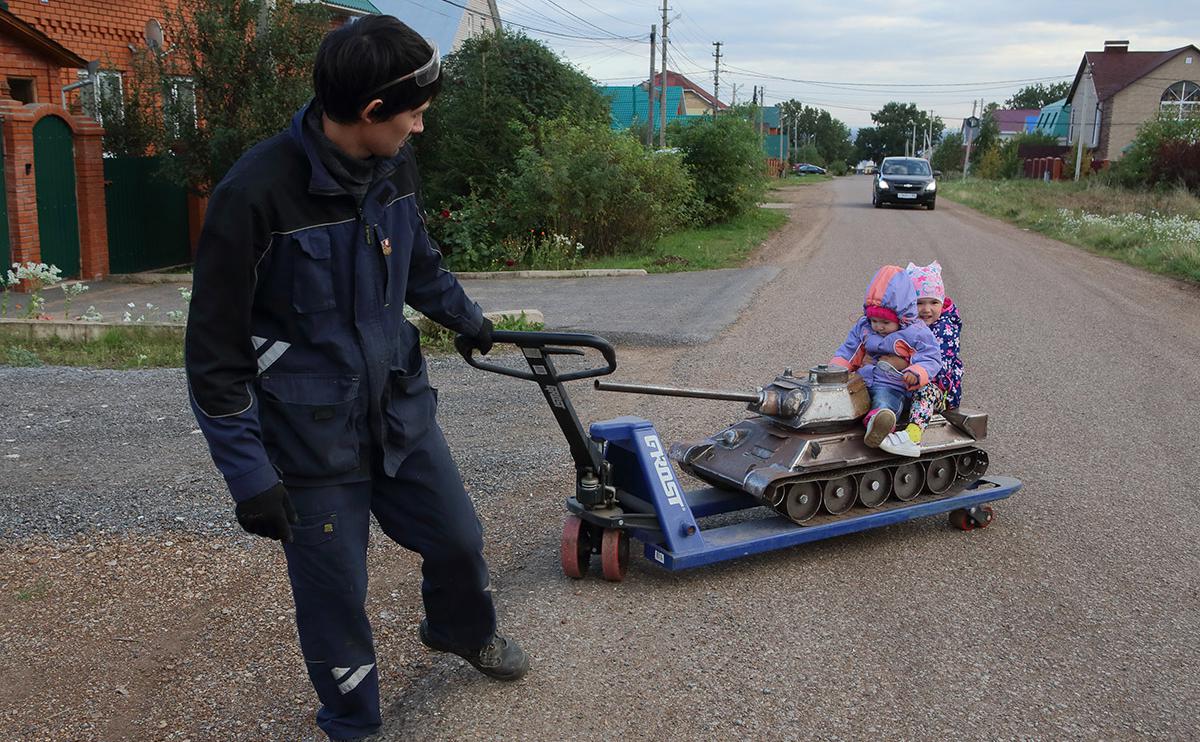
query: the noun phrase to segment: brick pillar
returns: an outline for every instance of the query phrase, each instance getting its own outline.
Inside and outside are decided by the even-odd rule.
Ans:
[[[102,127],[92,119],[85,117],[75,117],[73,123],[75,138],[76,195],[80,236],[81,277],[86,280],[95,280],[109,273],[105,188],[105,182],[103,168]]]
[[[29,107],[12,100],[0,101],[0,113],[4,118],[4,174],[9,220],[11,253],[13,262],[40,262],[39,234],[37,218],[36,188],[33,164],[33,126],[34,116]]]

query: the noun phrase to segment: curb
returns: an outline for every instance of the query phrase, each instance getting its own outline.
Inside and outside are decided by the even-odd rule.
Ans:
[[[482,313],[484,317],[496,323],[505,318],[518,319],[523,316],[526,322],[533,324],[545,324],[545,319],[542,311],[535,309],[516,309],[512,310],[489,311]],[[443,331],[442,326],[425,316],[419,313],[409,318],[410,323],[417,327],[424,335],[434,332]]]
[[[6,318],[0,318],[0,332],[6,335],[11,333],[28,340],[57,338],[68,341],[91,341],[101,339],[109,330],[126,331],[143,330],[158,334],[183,338],[186,326],[182,324],[153,322],[125,323],[94,322],[70,320],[33,320]]]

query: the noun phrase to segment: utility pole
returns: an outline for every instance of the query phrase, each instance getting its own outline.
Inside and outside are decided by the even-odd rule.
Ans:
[[[654,123],[654,102],[655,78],[656,33],[657,26],[652,24],[650,36],[650,75],[648,79],[647,131],[645,145],[649,150],[653,145]]]
[[[665,148],[666,111],[667,63],[668,25],[668,9],[667,0],[663,0],[662,11],[662,23],[663,29],[661,45],[660,114],[659,147]]]
[[[1084,149],[1085,121],[1088,104],[1088,95],[1091,84],[1091,69],[1090,64],[1085,66],[1083,86],[1082,87],[1084,104],[1080,106],[1079,111],[1080,126],[1078,134],[1077,151],[1076,155],[1074,180],[1079,181],[1081,174],[1081,169]]]
[[[718,41],[712,43],[715,48],[714,56],[715,60],[714,71],[713,112],[714,119],[717,115],[719,98],[719,76],[722,42]]]
[[[736,105],[737,101],[737,96],[740,85],[735,83],[731,87],[731,105]]]
[[[972,142],[974,135],[974,126],[969,124],[976,120],[976,102],[973,100],[973,107],[971,119],[968,120],[968,125],[966,128],[966,145],[962,175],[964,181],[968,172],[970,155]]]

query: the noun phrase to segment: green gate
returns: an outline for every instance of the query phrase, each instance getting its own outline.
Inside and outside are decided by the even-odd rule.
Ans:
[[[64,120],[55,116],[46,116],[35,125],[33,130],[37,204],[40,241],[40,258],[42,262],[54,265],[61,269],[63,278],[77,277],[80,272],[80,245],[77,208],[73,138],[71,130]]]
[[[104,159],[104,173],[106,184],[106,211],[109,253],[109,272],[114,273],[133,273],[190,262],[190,246],[186,190],[157,176],[159,158],[122,156]]]

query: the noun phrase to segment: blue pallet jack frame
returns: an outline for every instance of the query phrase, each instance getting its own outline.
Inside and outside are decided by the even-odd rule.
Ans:
[[[993,512],[985,504],[1010,497],[1023,486],[1019,480],[1001,476],[984,476],[952,496],[925,495],[912,502],[891,501],[878,508],[837,516],[820,516],[801,526],[769,509],[746,493],[708,487],[685,492],[660,437],[651,422],[634,416],[593,423],[586,436],[562,382],[611,374],[616,369],[615,352],[607,340],[591,334],[495,331],[492,341],[519,346],[530,371],[485,362],[474,356],[468,340],[458,337],[456,347],[469,364],[477,368],[538,383],[569,445],[576,467],[576,495],[565,500],[569,514],[561,547],[564,571],[571,577],[581,577],[591,554],[601,554],[604,578],[617,581],[624,577],[628,562],[629,536],[643,543],[646,559],[668,570],[687,569],[944,513],[957,514],[964,530],[989,525]],[[559,374],[551,358],[555,355],[585,355],[584,347],[599,351],[607,363],[603,366]],[[699,519],[755,509],[736,522],[703,527]]]

